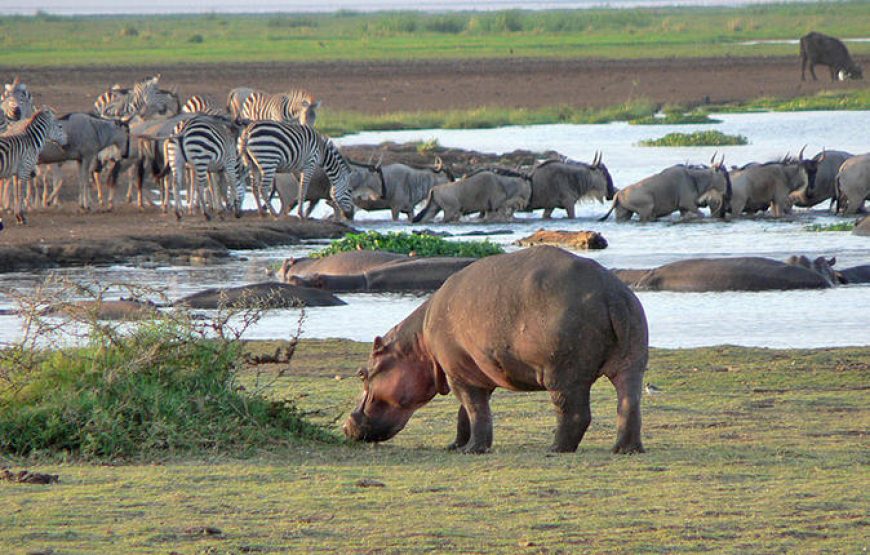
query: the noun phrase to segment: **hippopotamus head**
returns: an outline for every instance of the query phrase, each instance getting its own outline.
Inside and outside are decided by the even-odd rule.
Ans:
[[[349,439],[371,442],[378,442],[390,439],[403,429],[415,411],[427,403],[438,393],[446,394],[449,390],[443,372],[436,369],[432,360],[422,354],[417,345],[410,345],[405,342],[391,340],[389,334],[387,339],[376,337],[367,367],[358,373],[363,382],[363,390],[360,402],[342,427]]]
[[[828,284],[833,286],[841,282],[833,268],[836,263],[836,257],[828,259],[821,257],[811,260],[807,257],[803,255],[792,255],[785,262],[790,265],[802,267],[821,275]]]

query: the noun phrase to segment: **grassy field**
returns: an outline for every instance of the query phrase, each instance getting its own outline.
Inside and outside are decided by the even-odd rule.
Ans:
[[[794,39],[814,29],[844,37],[867,37],[870,33],[867,2],[855,0],[849,2],[781,5],[775,4],[735,8],[671,8],[616,10],[606,9],[538,12],[512,11],[473,13],[427,14],[404,12],[365,14],[343,11],[334,14],[235,16],[216,14],[189,16],[66,17],[43,14],[0,18],[0,66],[54,66],[112,64],[159,64],[200,62],[301,61],[497,57],[603,57],[610,58],[775,55],[794,54],[796,46],[779,44],[741,45],[746,41],[761,39]],[[870,43],[851,43],[849,49],[858,54],[870,53]]]
[[[3,553],[273,553],[306,552],[363,553],[452,552],[532,553],[819,552],[858,553],[867,547],[870,480],[866,435],[870,420],[866,394],[870,367],[870,348],[781,351],[722,347],[688,350],[655,350],[647,377],[663,391],[644,400],[644,440],[648,453],[637,456],[614,456],[608,453],[615,436],[615,393],[606,380],[593,388],[593,423],[577,454],[546,454],[555,420],[547,395],[498,392],[494,395],[495,452],[484,456],[462,456],[442,449],[452,438],[457,402],[451,397],[438,398],[414,416],[406,430],[385,445],[333,445],[309,443],[238,460],[229,452],[207,460],[162,460],[153,464],[102,466],[75,463],[28,466],[32,470],[60,474],[60,484],[40,486],[0,482],[0,546]],[[318,422],[333,426],[353,407],[360,388],[353,371],[367,360],[368,345],[346,341],[304,341],[300,346],[289,373],[275,383],[274,395],[292,398]],[[221,534],[204,535],[202,527],[217,527]],[[5,461],[20,469],[24,461]]]

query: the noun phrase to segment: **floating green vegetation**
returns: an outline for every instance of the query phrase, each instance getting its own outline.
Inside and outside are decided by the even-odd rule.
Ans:
[[[327,247],[312,254],[311,257],[322,257],[343,252],[362,250],[377,250],[405,254],[415,253],[416,256],[444,256],[481,258],[486,256],[505,253],[499,245],[487,241],[448,241],[442,238],[429,235],[400,232],[390,232],[385,234],[373,231],[362,233],[348,234],[342,239],[335,240]]]
[[[747,102],[717,106],[714,111],[721,112],[783,111],[845,110],[870,110],[870,88],[841,91],[823,91],[815,95],[790,99],[762,98]]]
[[[744,145],[748,144],[747,137],[740,135],[728,135],[716,130],[709,130],[690,133],[670,133],[661,138],[655,139],[643,140],[639,142],[639,146],[666,147],[710,146],[723,146]]]
[[[851,232],[855,227],[855,222],[840,222],[842,223],[824,224],[812,224],[804,227],[804,231],[819,232]]]

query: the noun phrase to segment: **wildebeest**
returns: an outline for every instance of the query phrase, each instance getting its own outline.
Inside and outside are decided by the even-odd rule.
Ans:
[[[853,155],[847,152],[832,150],[833,151],[824,150],[813,157],[816,164],[816,173],[813,182],[791,193],[789,197],[794,204],[801,207],[811,207],[826,200],[834,198],[835,182],[840,166]]]
[[[752,213],[770,208],[774,217],[780,217],[791,212],[790,194],[801,188],[812,188],[818,166],[816,160],[806,160],[802,158],[803,148],[797,159],[786,156],[783,160],[759,164],[751,164],[731,171],[732,193],[730,208],[733,216],[738,217],[745,211]]]
[[[414,217],[414,210],[417,205],[427,199],[430,191],[436,185],[454,181],[454,176],[439,157],[434,166],[421,168],[398,163],[382,166],[384,188],[378,192],[377,200],[369,200],[357,199],[356,204],[361,208],[367,210],[390,209],[393,222],[398,220],[400,212],[406,214],[410,222]]]
[[[567,217],[571,219],[575,218],[575,205],[578,200],[587,196],[599,200],[606,199],[611,201],[616,193],[611,176],[607,168],[601,161],[601,153],[597,153],[591,164],[565,160],[547,160],[536,166],[531,173],[531,198],[525,210],[544,209],[543,216],[546,219],[550,218],[555,208],[563,208],[567,213]]]
[[[479,171],[459,181],[437,185],[430,191],[426,207],[414,218],[412,222],[431,221],[442,209],[444,213],[444,222],[458,221],[462,215],[479,212],[486,218],[509,219],[515,211],[525,208],[531,194],[530,178],[525,175],[500,169]]]
[[[92,175],[97,185],[99,206],[104,208],[104,199],[99,177],[97,156],[102,150],[115,146],[122,157],[126,158],[130,151],[130,131],[128,123],[118,120],[106,120],[89,113],[73,112],[62,117],[57,121],[67,136],[67,144],[62,147],[55,143],[47,143],[41,152],[39,158],[39,164],[50,164],[77,161],[79,170],[79,206],[88,211],[90,198],[90,183]],[[114,188],[109,189],[108,207],[112,208]]]
[[[719,162],[709,166],[698,166],[676,165],[627,187],[617,192],[612,208],[599,220],[604,222],[615,209],[617,221],[629,221],[636,212],[642,221],[650,221],[670,214],[678,210],[683,218],[692,218],[701,217],[699,206],[706,203],[716,207],[714,214],[722,218],[729,205],[731,194],[731,180],[723,158]]]
[[[830,72],[831,80],[859,79],[863,78],[862,68],[853,61],[845,45],[839,39],[816,32],[811,32],[800,38],[800,51],[802,70],[801,80],[805,80],[805,72],[808,64],[813,80],[818,80],[814,71],[814,65],[828,65]]]
[[[380,190],[383,190],[385,178],[382,169],[379,165],[363,164],[347,160],[351,171],[349,184],[355,204],[371,202],[378,199]],[[341,211],[332,200],[330,193],[331,185],[328,177],[322,168],[316,168],[307,189],[305,201],[309,202],[305,217],[309,217],[321,200],[326,201],[332,208],[334,212],[333,218],[338,222],[342,217]],[[274,188],[281,204],[280,214],[289,214],[296,205],[298,196],[298,180],[290,173],[277,173],[275,177]]]
[[[843,163],[836,178],[836,191],[837,211],[846,214],[852,214],[864,212],[864,203],[870,196],[870,153],[850,158]]]

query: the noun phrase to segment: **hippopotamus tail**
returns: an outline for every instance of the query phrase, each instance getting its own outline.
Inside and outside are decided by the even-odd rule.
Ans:
[[[434,188],[430,190],[427,197],[427,203],[423,210],[422,210],[413,218],[412,223],[417,223],[429,219],[434,218],[440,210],[440,206],[434,201]]]
[[[619,205],[619,198],[620,197],[616,196],[613,201],[613,203],[611,207],[606,214],[602,217],[597,220],[599,221],[603,221],[607,220],[610,215]]]

